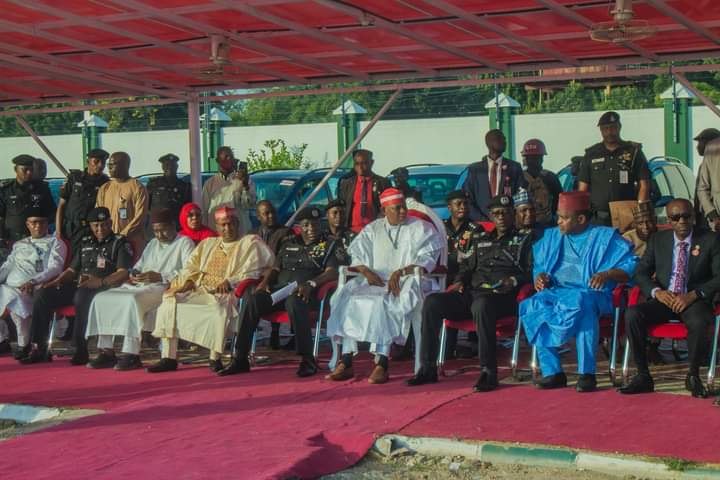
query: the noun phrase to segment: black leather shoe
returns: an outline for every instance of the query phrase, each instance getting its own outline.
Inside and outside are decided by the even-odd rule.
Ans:
[[[117,364],[117,359],[114,352],[109,352],[101,351],[96,358],[89,362],[87,362],[87,367],[93,369],[101,369],[112,368]]]
[[[654,391],[654,383],[652,378],[649,374],[641,373],[635,376],[629,383],[617,389],[618,392],[622,394],[632,394],[649,393]]]
[[[224,367],[223,363],[222,365],[222,360],[218,358],[214,360],[212,359],[209,360],[209,368],[211,372],[216,373],[220,372]]]
[[[89,360],[89,355],[87,350],[80,350],[75,352],[70,361],[71,365],[75,366],[79,366],[88,364]]]
[[[31,349],[32,351],[31,345],[28,345],[24,347],[18,347],[18,348],[14,353],[13,358],[18,361],[30,355]]]
[[[37,363],[52,362],[52,355],[48,353],[46,349],[41,349],[39,350],[34,350],[27,356],[19,360],[19,364],[27,365]]]
[[[229,365],[217,373],[218,376],[225,376],[242,373],[246,373],[250,372],[250,365],[248,359],[246,358],[239,359],[234,357]]]
[[[580,374],[576,386],[576,391],[581,393],[594,392],[597,388],[597,383],[595,374]]]
[[[433,383],[437,383],[438,379],[437,372],[437,368],[433,366],[429,368],[423,367],[419,370],[417,374],[410,378],[405,380],[406,385],[411,386],[418,386]]]
[[[157,363],[145,369],[146,373],[159,373],[172,371],[176,371],[178,365],[177,360],[168,358],[162,358]]]
[[[126,371],[138,369],[142,368],[143,366],[139,355],[129,354],[121,356],[117,362],[114,367],[114,370],[119,371]]]
[[[474,386],[473,391],[477,393],[489,392],[497,388],[498,384],[497,374],[484,369],[480,377]]]
[[[7,340],[3,340],[0,344],[0,355],[5,354],[11,353],[12,349],[9,341]]]
[[[567,378],[564,372],[561,372],[556,374],[548,376],[545,376],[536,381],[535,386],[540,389],[548,389],[563,388],[567,386]]]
[[[318,371],[318,366],[313,358],[303,358],[301,361],[297,371],[296,370],[296,375],[301,378],[309,377],[315,375]]]
[[[691,392],[692,396],[698,398],[707,398],[708,394],[707,390],[703,384],[701,379],[696,375],[692,375],[688,374],[685,381],[685,386],[687,390]]]

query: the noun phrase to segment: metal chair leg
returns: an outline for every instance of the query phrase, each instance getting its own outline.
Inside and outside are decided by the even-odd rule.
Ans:
[[[717,363],[718,343],[718,338],[720,334],[720,316],[715,316],[715,324],[711,357],[708,372],[708,377],[707,382],[709,391],[713,389]]]
[[[440,337],[439,344],[439,351],[438,355],[437,364],[438,376],[445,376],[445,370],[444,366],[445,362],[446,349],[447,329],[443,320]]]
[[[613,333],[611,347],[610,351],[609,368],[609,374],[612,385],[616,386],[616,368],[617,348],[619,328],[620,318],[620,308],[615,307],[614,312]]]
[[[252,337],[250,353],[249,357],[249,361],[250,365],[254,367],[256,364],[256,348],[257,332],[257,328],[253,333],[253,337]]]
[[[511,367],[512,377],[516,380],[518,380],[517,369],[518,365],[519,351],[520,345],[521,323],[518,316],[516,330],[514,338],[513,346],[511,358]]]
[[[53,317],[51,322],[51,326],[48,339],[46,355],[49,359],[52,355],[52,346],[54,338],[56,326],[58,321],[57,317],[57,313],[53,313]]]
[[[319,349],[321,328],[322,322],[324,315],[325,299],[322,299],[320,303],[319,310],[318,318],[316,324],[316,330],[314,339],[313,352],[314,357],[317,362],[319,354]]]
[[[630,338],[626,339],[624,354],[623,356],[622,373],[623,384],[627,384],[629,379],[629,370],[630,344],[629,339]]]
[[[539,367],[537,353],[537,349],[535,345],[532,346],[530,365],[533,383],[537,380],[539,376]]]

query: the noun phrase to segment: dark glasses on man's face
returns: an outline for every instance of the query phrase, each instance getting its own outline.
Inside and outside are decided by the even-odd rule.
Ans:
[[[686,220],[690,220],[692,218],[692,214],[686,213],[683,214],[669,215],[670,220],[674,222],[678,222],[682,219]]]

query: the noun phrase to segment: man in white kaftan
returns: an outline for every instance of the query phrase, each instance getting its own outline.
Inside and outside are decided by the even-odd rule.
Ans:
[[[121,286],[107,290],[95,296],[90,308],[86,337],[98,335],[97,348],[106,352],[106,358],[114,360],[113,344],[114,336],[123,336],[122,354],[126,354],[113,366],[117,370],[130,370],[142,367],[140,356],[142,331],[152,331],[154,327],[156,310],[162,302],[163,292],[188,261],[196,244],[189,238],[178,234],[175,225],[175,216],[171,209],[161,209],[152,213],[151,224],[154,237],[145,248],[141,257],[131,271],[130,281]],[[109,360],[96,367],[109,367],[114,365]]]
[[[15,359],[20,360],[30,353],[29,335],[30,331],[32,307],[32,296],[35,286],[55,278],[63,270],[67,252],[67,248],[63,241],[48,233],[48,217],[41,209],[31,209],[26,223],[30,236],[15,242],[8,258],[0,267],[0,314],[7,309],[16,326],[18,341],[18,349],[15,353]],[[0,318],[0,343],[8,342],[8,332],[6,323]]]
[[[408,216],[404,195],[398,190],[390,187],[380,195],[381,205],[386,217],[368,224],[351,243],[348,252],[352,258],[351,266],[361,274],[339,287],[331,300],[331,313],[328,323],[328,333],[334,340],[342,342],[342,359],[327,378],[331,380],[346,380],[353,377],[352,358],[358,351],[357,342],[371,342],[371,353],[376,354],[376,365],[369,379],[369,383],[385,383],[388,379],[388,357],[392,343],[404,344],[413,318],[418,316],[426,292],[438,287],[431,280],[418,278],[414,273],[416,267],[420,267],[426,273],[434,270],[445,242],[442,234],[437,232],[428,222]]]
[[[240,236],[247,234],[252,228],[250,217],[250,211],[255,209],[256,199],[256,188],[248,174],[246,162],[237,162],[230,147],[220,147],[217,152],[216,160],[218,164],[219,171],[204,183],[202,196],[203,224],[213,227],[213,214],[218,208],[227,207],[235,209],[239,222]]]
[[[221,371],[223,367],[220,359],[229,325],[234,324],[238,314],[234,289],[242,281],[248,279],[258,279],[274,264],[274,254],[257,235],[247,235],[241,238],[239,234],[239,223],[233,209],[223,207],[215,211],[215,225],[221,236],[204,239],[194,250],[187,264],[170,285],[157,312],[155,329],[152,334],[162,339],[162,358],[158,363],[146,370],[151,373],[177,370],[177,343],[180,338],[210,349],[210,369],[215,372]]]

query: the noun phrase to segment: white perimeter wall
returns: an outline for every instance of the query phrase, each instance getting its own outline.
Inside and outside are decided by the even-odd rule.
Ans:
[[[364,140],[362,146],[374,151],[376,159],[375,171],[384,176],[397,166],[417,163],[468,163],[479,160],[485,152],[484,135],[488,128],[488,117],[466,117],[380,121]],[[535,137],[544,140],[549,152],[545,164],[546,168],[556,171],[568,164],[572,156],[583,154],[586,147],[601,140],[596,124],[601,112],[579,112],[574,113],[517,115],[515,119],[516,159],[526,139]],[[267,139],[282,138],[289,147],[307,143],[306,157],[317,167],[329,166],[337,159],[336,123],[331,123],[252,127],[230,127],[224,129],[224,143],[234,148],[237,157],[244,160],[250,148],[259,150]],[[108,133],[102,135],[102,147],[110,152],[121,150],[127,151],[132,157],[131,174],[139,175],[161,171],[156,159],[165,153],[174,152],[181,158],[180,167],[181,171],[189,171],[188,153],[188,134],[186,130]],[[642,143],[647,157],[662,155],[664,150],[662,109],[620,111],[623,125],[622,133],[624,138]],[[80,168],[82,164],[81,135],[43,136],[44,141],[67,168]],[[4,158],[0,163],[0,179],[14,176],[10,160],[21,152],[45,158],[46,156],[30,137],[0,138],[0,149]],[[720,128],[720,120],[704,106],[693,107],[691,131],[694,135],[702,129],[712,127]],[[48,176],[54,177],[61,175],[51,162]],[[696,171],[700,161],[693,148],[693,167]],[[368,123],[361,122],[360,129]]]

